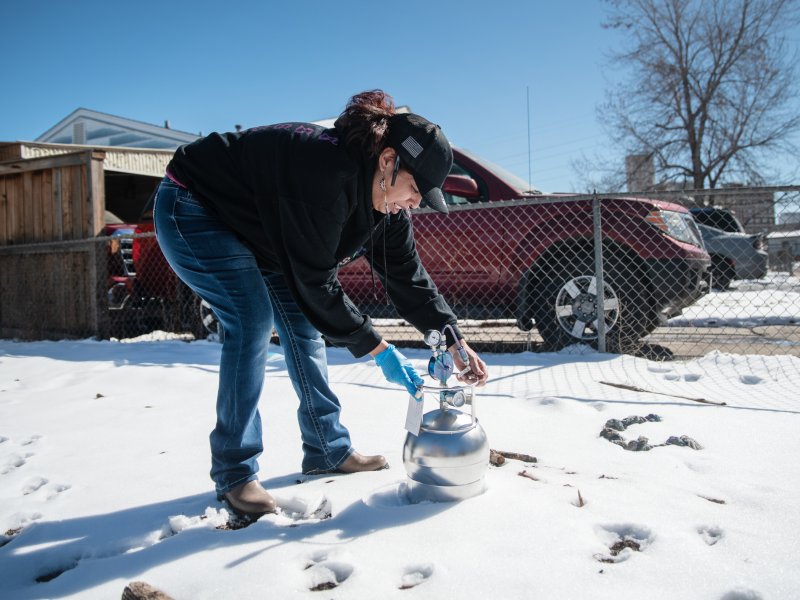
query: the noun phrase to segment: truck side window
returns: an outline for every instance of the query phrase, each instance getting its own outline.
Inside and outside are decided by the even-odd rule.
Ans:
[[[486,192],[486,186],[482,179],[478,177],[473,173],[458,163],[454,161],[450,171],[450,175],[458,175],[470,177],[476,181],[480,192],[480,196],[476,198],[468,198],[451,194],[445,191],[444,194],[446,204],[456,206],[477,202],[481,202],[485,201],[487,197]]]

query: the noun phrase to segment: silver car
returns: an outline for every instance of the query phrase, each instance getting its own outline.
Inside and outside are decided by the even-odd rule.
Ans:
[[[761,234],[750,234],[738,232],[729,232],[697,223],[706,249],[712,260],[711,272],[713,289],[722,290],[728,289],[732,280],[759,279],[766,275],[768,266],[768,255],[764,238]]]

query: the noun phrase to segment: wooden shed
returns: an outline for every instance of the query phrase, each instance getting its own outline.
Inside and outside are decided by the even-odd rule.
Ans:
[[[135,223],[142,208],[160,179],[174,151],[22,142],[0,143],[0,338],[53,339],[94,336],[105,337],[108,329],[106,240],[101,237],[110,211],[124,222]]]

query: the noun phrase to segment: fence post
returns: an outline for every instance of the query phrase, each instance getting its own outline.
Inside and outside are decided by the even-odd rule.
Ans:
[[[97,241],[89,244],[87,282],[87,290],[89,294],[89,307],[86,308],[93,335],[100,339],[107,339],[110,334],[110,319],[108,305],[108,256],[106,242]]]
[[[594,241],[595,275],[597,291],[596,299],[597,303],[596,307],[597,323],[598,345],[598,351],[602,353],[606,353],[606,341],[605,318],[604,295],[603,262],[602,241],[601,206],[600,200],[594,190],[592,202],[593,206],[593,227]]]

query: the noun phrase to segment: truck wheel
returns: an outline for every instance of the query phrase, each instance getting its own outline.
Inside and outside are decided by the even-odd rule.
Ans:
[[[735,270],[732,264],[725,258],[719,255],[712,255],[712,263],[711,267],[712,281],[712,288],[720,291],[729,289],[731,283],[735,276]]]
[[[219,341],[222,341],[222,329],[216,316],[208,303],[204,300],[200,300],[199,305],[199,310],[201,322],[208,335],[216,336]]]
[[[192,332],[196,339],[209,339],[222,342],[223,336],[223,332],[218,320],[208,303],[195,294],[193,294],[193,309],[194,315],[192,327]]]
[[[532,300],[534,319],[547,351],[556,351],[572,344],[582,343],[597,347],[598,329],[598,299],[601,293],[598,288],[592,261],[577,259],[570,265],[552,267],[540,277],[534,289]],[[616,259],[607,259],[603,285],[604,318],[606,333],[606,350],[616,353],[635,352],[641,344],[640,339],[654,328],[656,320],[648,311],[646,301],[646,282],[626,262]]]

